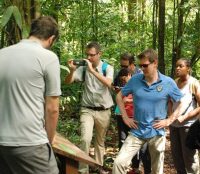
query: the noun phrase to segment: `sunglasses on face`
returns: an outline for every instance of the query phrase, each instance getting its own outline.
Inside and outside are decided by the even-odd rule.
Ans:
[[[148,63],[150,64],[139,64],[138,66],[141,68],[146,68],[151,64],[153,63]]]
[[[89,57],[93,57],[97,55],[99,53],[93,54],[86,53],[86,56]]]

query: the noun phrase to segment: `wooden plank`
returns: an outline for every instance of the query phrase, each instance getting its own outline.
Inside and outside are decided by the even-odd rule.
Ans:
[[[74,160],[80,162],[85,163],[91,166],[100,166],[94,159],[89,156],[68,140],[60,135],[56,133],[54,141],[52,146],[55,153],[56,152],[58,154]]]
[[[76,161],[72,159],[66,158],[66,174],[78,174],[78,167],[79,163]]]

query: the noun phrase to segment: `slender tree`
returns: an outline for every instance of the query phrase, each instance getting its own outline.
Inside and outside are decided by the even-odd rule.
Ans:
[[[97,24],[98,12],[98,8],[97,10],[98,4],[98,0],[91,0],[92,7],[91,10],[92,10],[91,15],[92,29],[92,40],[97,41],[98,39],[98,28]]]
[[[164,52],[165,48],[164,47],[165,31],[165,0],[159,0],[159,20],[158,37],[158,48],[159,64],[159,70],[163,73],[165,74],[165,67]]]
[[[177,33],[175,45],[173,49],[172,60],[172,65],[175,65],[175,63],[177,60],[177,59],[181,57],[182,53],[182,42],[184,30],[184,23],[183,18],[184,20],[184,14],[185,10],[184,9],[184,4],[188,1],[186,0],[181,0],[179,4],[179,1],[177,0],[178,8],[177,7],[178,11],[178,20]],[[176,67],[172,66],[171,76],[174,77],[174,68]]]
[[[158,12],[157,14],[158,10],[158,1],[157,0],[153,0],[153,10],[152,15],[153,13],[152,18],[152,25],[153,37],[153,41],[152,45],[153,49],[156,49],[157,45],[157,31],[158,27],[157,24]]]
[[[176,57],[175,42],[175,35],[176,29],[175,31],[176,27],[176,0],[174,0],[173,3],[173,21],[172,25],[173,23],[172,28],[172,65],[175,65],[176,61]],[[174,66],[172,66],[171,75],[173,78],[174,74]]]
[[[199,7],[198,10],[196,13],[195,28],[196,38],[197,36],[195,43],[195,52],[192,56],[191,60],[191,64],[193,65],[198,61],[200,60],[200,34],[199,30],[200,26],[200,9]],[[200,8],[200,1],[200,0],[197,0],[197,3]]]
[[[128,6],[128,17],[129,23],[131,26],[135,23],[137,23],[137,11],[136,13],[137,0],[128,0],[127,4]],[[133,28],[129,29],[129,33],[134,33],[136,30],[136,28],[131,27]]]

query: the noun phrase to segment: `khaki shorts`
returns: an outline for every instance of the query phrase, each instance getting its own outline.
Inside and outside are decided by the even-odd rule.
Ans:
[[[59,174],[56,161],[51,146],[48,144],[42,144],[44,145],[30,146],[16,147],[0,146],[0,173],[3,174]]]

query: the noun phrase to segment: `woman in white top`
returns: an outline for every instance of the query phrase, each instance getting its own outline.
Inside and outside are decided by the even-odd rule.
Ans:
[[[185,105],[185,111],[178,118],[170,127],[170,132],[171,150],[174,163],[177,173],[178,174],[199,174],[199,159],[198,150],[192,150],[186,147],[185,143],[185,139],[190,126],[194,123],[197,118],[198,117],[193,114],[191,118],[191,114],[187,114],[194,110],[200,102],[200,86],[199,81],[190,75],[191,71],[190,61],[186,59],[180,58],[176,63],[176,75],[177,77],[176,82],[183,95],[183,96],[182,100]],[[176,106],[176,103],[172,103],[171,111],[175,110]]]

